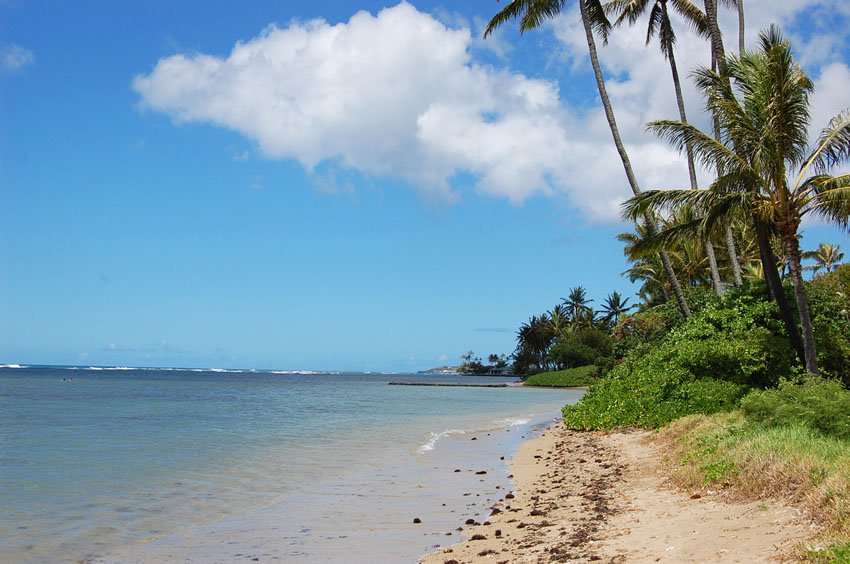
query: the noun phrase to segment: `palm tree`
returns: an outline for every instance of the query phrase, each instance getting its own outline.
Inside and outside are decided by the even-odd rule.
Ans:
[[[591,63],[602,103],[612,136],[633,194],[637,196],[641,193],[627,153],[623,144],[607,92],[598,57],[594,33],[599,33],[605,42],[611,25],[606,17],[600,0],[577,0],[586,37]],[[507,5],[492,18],[484,32],[485,38],[499,26],[511,20],[520,18],[520,31],[525,32],[539,27],[545,20],[553,18],[560,14],[567,0],[510,0]],[[675,294],[682,315],[687,318],[691,314],[668,257],[662,252],[660,256],[666,274]],[[646,228],[655,232],[655,227],[649,219]]]
[[[726,76],[725,59],[725,52],[722,39],[722,35],[717,20],[717,0],[704,0],[704,6],[711,47],[711,53],[712,69],[718,71],[721,76]],[[739,286],[742,284],[741,268],[731,227],[727,224],[725,228],[725,236],[727,249],[732,267],[735,284]],[[720,123],[715,115],[714,120],[714,131],[716,139],[720,140]],[[739,26],[743,26],[743,5],[741,2],[739,10]],[[777,284],[777,280],[769,276],[768,283],[769,287]],[[741,39],[741,51],[738,55],[743,56],[743,39]],[[778,292],[780,287],[776,286],[773,291]],[[734,0],[720,0],[726,3]],[[744,31],[740,31],[742,38]],[[759,242],[763,243],[761,237]],[[718,171],[719,176],[722,171]]]
[[[606,12],[618,15],[613,26],[618,26],[627,20],[633,26],[651,5],[646,40],[647,45],[657,33],[661,51],[670,66],[680,122],[688,123],[679,74],[675,59],[674,48],[676,38],[668,10],[668,0],[612,0],[605,5]],[[688,0],[669,0],[675,10],[681,14],[700,35],[707,35],[707,24],[705,16],[698,8]],[[723,289],[713,245],[708,238],[705,242],[705,249],[710,271],[713,288],[718,295],[722,295]],[[685,151],[691,188],[698,189],[696,170],[690,145],[686,144]]]
[[[628,305],[629,298],[624,298],[616,291],[613,292],[607,296],[602,306],[603,320],[611,327],[616,326],[619,322],[619,318],[634,307]]]
[[[640,217],[635,223],[635,233],[628,232],[617,235],[617,239],[625,244],[624,254],[631,266],[621,274],[627,275],[631,283],[642,282],[638,295],[646,305],[656,305],[670,300],[670,289],[665,276],[663,266],[657,253],[643,254],[635,251],[649,236]]]
[[[551,309],[548,313],[547,311],[550,330],[555,339],[569,329],[570,325],[570,312],[566,309],[564,305],[558,304]]]
[[[813,259],[817,262],[813,265],[804,267],[804,270],[812,270],[816,276],[819,270],[823,269],[827,272],[832,272],[844,258],[844,253],[840,251],[840,245],[833,245],[824,243],[820,243],[817,250],[802,253],[802,257],[808,259]]]
[[[757,53],[728,58],[724,63],[726,75],[705,68],[696,72],[697,85],[708,98],[708,105],[720,123],[725,143],[719,142],[690,125],[677,122],[661,121],[650,124],[650,128],[682,150],[686,139],[690,141],[696,154],[706,164],[716,164],[723,174],[716,179],[710,191],[677,191],[648,193],[627,203],[631,216],[642,215],[652,209],[687,203],[707,211],[702,221],[705,229],[734,208],[747,210],[752,216],[760,241],[773,229],[782,242],[802,329],[803,358],[808,372],[818,374],[815,340],[802,275],[798,228],[804,215],[813,214],[844,227],[850,225],[850,175],[830,176],[831,168],[850,160],[850,110],[837,114],[822,131],[813,151],[807,155],[809,114],[808,100],[813,84],[793,58],[790,46],[774,26],[760,35],[760,49]],[[763,269],[768,279],[777,270],[762,250]],[[800,167],[794,183],[788,183],[787,170]],[[780,286],[774,296],[782,310]]]
[[[571,289],[567,298],[562,298],[562,302],[571,321],[574,326],[578,326],[583,322],[589,323],[593,321],[594,315],[593,308],[588,305],[594,301],[587,298],[586,289],[580,285]]]

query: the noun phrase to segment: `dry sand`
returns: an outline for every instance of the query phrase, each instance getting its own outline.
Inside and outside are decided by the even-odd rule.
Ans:
[[[499,563],[564,562],[710,562],[715,563],[792,561],[793,548],[815,532],[808,521],[798,511],[774,502],[730,503],[714,492],[678,492],[666,483],[661,463],[662,453],[649,432],[574,432],[557,423],[536,439],[524,443],[511,464],[517,490],[495,505],[487,522],[464,526],[468,541],[445,548],[422,559],[427,564],[486,562]]]

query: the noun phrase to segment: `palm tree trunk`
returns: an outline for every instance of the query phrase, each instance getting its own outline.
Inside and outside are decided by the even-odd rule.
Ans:
[[[717,20],[717,7],[716,0],[704,0],[704,4],[710,35],[712,68],[716,68],[721,76],[726,76],[726,71],[725,51],[723,45],[721,32]],[[734,236],[728,223],[726,223],[725,234],[728,254],[733,273],[733,278],[736,286],[743,285],[740,262],[735,247]],[[714,115],[714,133],[716,139],[720,140],[720,133],[719,120]],[[743,25],[742,0],[739,0],[739,26]]]
[[[739,29],[738,28],[739,38],[739,55],[743,55],[745,50],[745,25],[744,4],[744,0],[737,0],[738,23]]]
[[[770,237],[766,226],[757,217],[753,216],[753,221],[755,226],[764,275],[769,291],[779,307],[791,344],[796,351],[801,363],[806,364],[806,356],[804,343],[796,324],[795,318],[786,298],[779,274],[775,256],[770,243]]]
[[[801,271],[801,259],[798,239],[795,233],[783,233],[783,240],[786,251],[787,261],[794,290],[803,336],[803,344],[805,356],[805,364],[807,372],[813,375],[818,375],[818,363],[812,323]]]
[[[730,224],[726,221],[725,228],[725,235],[727,250],[732,268],[734,282],[736,286],[743,286],[743,281],[740,263],[737,252],[734,237]]]
[[[629,158],[621,139],[605,85],[600,66],[595,41],[589,19],[586,0],[579,0],[580,12],[588,46],[589,53],[600,96],[608,123],[619,155],[632,191],[635,196],[641,193],[640,189],[631,166]],[[691,315],[681,287],[666,253],[661,252],[660,256],[664,267],[666,276],[672,288],[683,317],[687,318]],[[646,227],[650,235],[654,235],[657,230],[654,219],[648,216]]]
[[[680,79],[672,47],[667,54],[669,60],[679,114],[681,123],[688,123],[681,86]],[[715,292],[718,296],[722,296],[723,290],[714,250],[710,240],[706,238],[705,245],[705,249],[709,264],[712,283]],[[691,187],[694,190],[698,189],[693,153],[690,143],[686,141],[686,155]],[[667,11],[666,3],[662,3],[662,12],[664,18],[669,18]]]

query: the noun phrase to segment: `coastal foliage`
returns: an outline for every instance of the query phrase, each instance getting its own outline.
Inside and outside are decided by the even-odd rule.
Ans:
[[[592,386],[580,403],[564,407],[564,420],[568,427],[583,429],[633,426],[658,427],[685,415],[732,410],[750,389],[775,386],[781,378],[794,376],[794,353],[783,333],[783,327],[775,304],[747,291],[728,292],[723,298],[711,297],[687,320],[675,326],[660,337],[656,336],[668,322],[664,312],[648,312],[637,317],[641,323],[626,318],[622,323],[630,328],[614,332],[635,343],[619,364]],[[634,327],[648,326],[654,341],[642,345]]]
[[[524,385],[529,386],[556,387],[581,387],[590,385],[597,379],[597,368],[593,365],[589,365],[558,371],[553,371],[535,374],[529,377],[524,381]]]
[[[846,386],[850,386],[850,264],[841,264],[826,273],[816,276],[806,287],[806,292],[810,302],[812,318],[817,346],[819,365],[824,376],[841,379]]]

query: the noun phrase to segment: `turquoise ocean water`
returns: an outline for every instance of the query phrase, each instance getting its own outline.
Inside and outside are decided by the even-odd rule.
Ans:
[[[557,418],[561,405],[578,400],[579,392],[538,389],[387,386],[388,381],[471,381],[458,376],[193,370],[3,367],[0,376],[0,562],[76,561],[83,559],[107,561],[214,561],[267,560],[309,562],[330,561],[412,561],[438,544],[461,540],[447,535],[469,515],[486,515],[486,505],[510,488],[506,460],[532,429]],[[472,378],[475,383],[509,381],[505,378]],[[412,517],[421,517],[422,525],[412,525]]]

